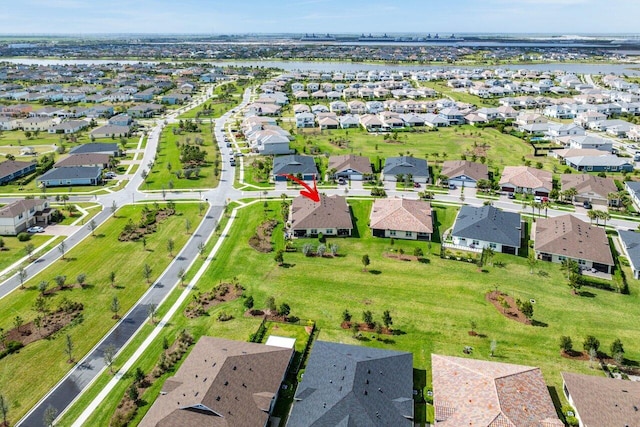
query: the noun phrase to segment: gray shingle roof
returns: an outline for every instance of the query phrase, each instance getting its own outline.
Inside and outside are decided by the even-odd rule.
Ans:
[[[76,166],[74,167],[62,167],[50,170],[38,178],[38,181],[54,180],[59,179],[84,179],[95,178],[101,174],[102,168],[98,167],[88,167]]]
[[[429,177],[427,162],[426,160],[407,156],[402,156],[400,157],[390,157],[386,159],[383,171],[384,175],[390,175],[394,176],[400,174],[406,175],[410,173],[414,177]]]
[[[71,154],[76,154],[96,152],[118,152],[118,143],[90,143],[88,144],[84,144],[73,148],[68,152]]]
[[[312,349],[304,376],[296,391],[294,404],[287,425],[291,427],[322,426],[367,427],[380,426],[411,426],[413,414],[412,386],[413,382],[412,354],[408,353],[327,342],[317,340]]]
[[[624,230],[619,230],[618,233],[623,244],[630,259],[629,260],[634,270],[640,270],[640,234],[634,231]]]
[[[314,158],[310,156],[292,155],[285,155],[287,156],[275,157],[273,164],[273,175],[284,174],[290,174],[295,175],[299,173],[302,174],[317,174],[318,172],[315,163]]]
[[[453,231],[453,236],[492,242],[514,247],[519,248],[521,239],[521,219],[520,214],[516,213],[502,211],[492,206],[475,207],[463,205],[456,219]]]

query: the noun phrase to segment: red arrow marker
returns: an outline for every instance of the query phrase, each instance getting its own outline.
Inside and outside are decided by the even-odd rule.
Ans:
[[[313,180],[313,189],[308,184],[292,175],[288,174],[280,174],[280,176],[284,176],[288,179],[293,181],[303,186],[307,190],[302,190],[299,195],[306,197],[315,202],[320,202],[320,198],[319,194],[317,190],[315,176]]]

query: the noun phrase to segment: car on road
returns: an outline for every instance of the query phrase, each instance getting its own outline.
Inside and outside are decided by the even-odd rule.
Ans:
[[[414,188],[419,188],[421,187],[420,183],[416,182],[414,182],[413,185]]]
[[[39,226],[34,226],[27,229],[28,234],[29,233],[41,233],[45,231],[43,227]]]
[[[231,159],[230,162],[230,166],[235,167],[236,165],[236,163],[234,159]]]
[[[226,145],[226,147],[231,147],[232,146],[230,142],[227,142]]]
[[[105,178],[110,179],[116,178],[116,173],[112,172],[108,172],[106,173],[105,174]]]

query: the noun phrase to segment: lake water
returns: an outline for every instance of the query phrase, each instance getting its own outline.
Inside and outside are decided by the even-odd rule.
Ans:
[[[544,71],[561,71],[579,74],[607,74],[611,73],[632,75],[636,76],[640,75],[640,64],[594,64],[570,63],[520,64],[515,64],[496,66],[440,66],[393,64],[376,64],[345,62],[317,61],[267,61],[200,61],[217,66],[242,66],[274,68],[280,68],[286,71],[295,71],[299,70],[306,71],[331,72],[337,71],[346,72],[351,72],[375,70],[408,70],[453,69],[493,69],[497,68],[510,69],[522,69]],[[91,59],[52,59],[30,58],[0,58],[1,61],[17,64],[34,65],[100,65],[114,63],[126,64],[149,63],[159,63],[157,61],[113,60]]]

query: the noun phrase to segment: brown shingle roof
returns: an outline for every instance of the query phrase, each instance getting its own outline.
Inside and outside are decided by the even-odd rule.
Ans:
[[[8,160],[0,163],[0,177],[4,177],[23,170],[32,164],[29,162],[23,162]]]
[[[405,231],[428,233],[433,233],[432,214],[430,203],[419,200],[413,200],[397,198],[391,199],[379,199],[375,200],[370,216],[370,228],[375,229]]]
[[[250,426],[264,426],[268,418],[271,400],[277,393],[286,372],[293,350],[289,349],[202,336],[176,374],[165,383],[164,395],[159,396],[139,425],[143,427],[180,427],[193,425],[203,427]]]
[[[571,188],[576,188],[578,195],[586,193],[594,193],[606,199],[609,193],[617,193],[617,188],[612,178],[604,178],[586,174],[563,174],[561,177],[562,189],[563,191]]]
[[[40,208],[46,202],[42,200],[34,199],[26,199],[22,200],[19,200],[7,205],[0,207],[0,217],[7,218],[14,218],[20,214],[28,211],[33,208]]]
[[[499,426],[504,427],[559,427],[564,425],[558,418],[539,368],[432,354],[433,387],[436,425],[448,427],[470,426],[477,427]]]
[[[72,154],[65,158],[57,162],[53,167],[71,167],[75,166],[96,165],[105,165],[109,163],[110,155],[102,153],[83,153],[79,154]]]
[[[638,382],[562,372],[562,377],[573,402],[574,407],[582,422],[585,427],[614,426],[640,426],[640,383]]]
[[[331,156],[329,159],[329,163],[328,170],[335,169],[338,173],[347,169],[352,169],[363,174],[372,174],[372,170],[371,163],[368,157],[352,155],[354,154],[349,155]]]
[[[524,166],[506,166],[501,177],[499,184],[511,184],[517,187],[533,189],[536,188],[544,188],[550,191],[552,190],[552,173],[550,172]]]
[[[352,229],[353,225],[350,210],[345,198],[340,196],[330,196],[320,195],[320,202],[315,202],[305,197],[299,196],[293,200],[291,208],[291,221],[292,229],[297,230],[320,229],[327,229],[331,228],[342,229]]]
[[[564,256],[570,258],[587,260],[607,265],[614,264],[607,236],[603,228],[592,226],[572,215],[568,214],[552,218],[540,219],[536,222],[535,243],[535,251]]]
[[[461,175],[465,175],[477,181],[483,179],[488,179],[488,169],[487,165],[463,160],[453,160],[449,161],[445,161],[442,166],[442,174],[450,178],[456,177]]]

